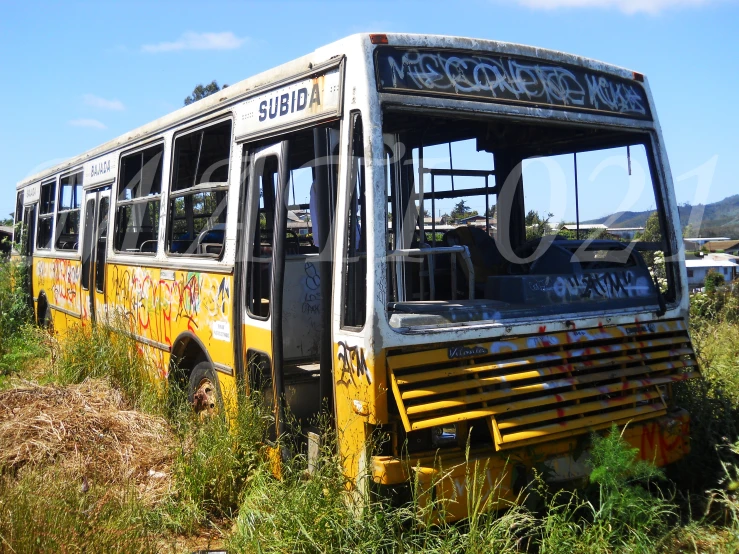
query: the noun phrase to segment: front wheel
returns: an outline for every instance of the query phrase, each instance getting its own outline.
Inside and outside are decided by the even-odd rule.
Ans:
[[[188,386],[188,399],[195,413],[202,416],[212,415],[216,413],[220,410],[222,403],[220,388],[216,373],[211,363],[207,361],[202,361],[195,366],[190,374]]]

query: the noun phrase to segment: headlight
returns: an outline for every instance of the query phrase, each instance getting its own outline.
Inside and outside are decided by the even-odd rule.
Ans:
[[[456,423],[452,425],[446,425],[432,428],[432,445],[437,448],[452,445],[456,445],[457,441],[457,428]]]

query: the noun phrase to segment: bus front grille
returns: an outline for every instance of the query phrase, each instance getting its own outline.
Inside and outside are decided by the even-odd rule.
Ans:
[[[498,450],[548,441],[608,427],[614,422],[620,424],[657,417],[666,413],[667,388],[673,383],[698,376],[696,358],[684,323],[678,320],[608,327],[508,338],[490,343],[456,345],[441,349],[388,353],[387,361],[393,391],[406,432],[485,418]]]

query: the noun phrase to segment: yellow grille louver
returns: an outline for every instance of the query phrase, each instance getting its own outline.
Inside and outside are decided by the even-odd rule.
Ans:
[[[665,387],[673,383],[698,376],[696,360],[684,322],[675,320],[508,338],[493,342],[406,353],[389,354],[387,360],[393,391],[406,432],[487,417],[497,450],[552,440],[610,426],[613,421],[618,425],[666,414]]]

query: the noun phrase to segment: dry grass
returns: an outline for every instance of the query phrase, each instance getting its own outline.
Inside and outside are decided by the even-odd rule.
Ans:
[[[53,465],[57,469],[106,485],[135,483],[143,499],[154,503],[170,490],[175,438],[164,419],[129,409],[120,392],[100,380],[87,380],[80,384],[64,386],[43,386],[27,383],[22,387],[0,392],[0,472],[17,472],[26,466],[36,468]]]

